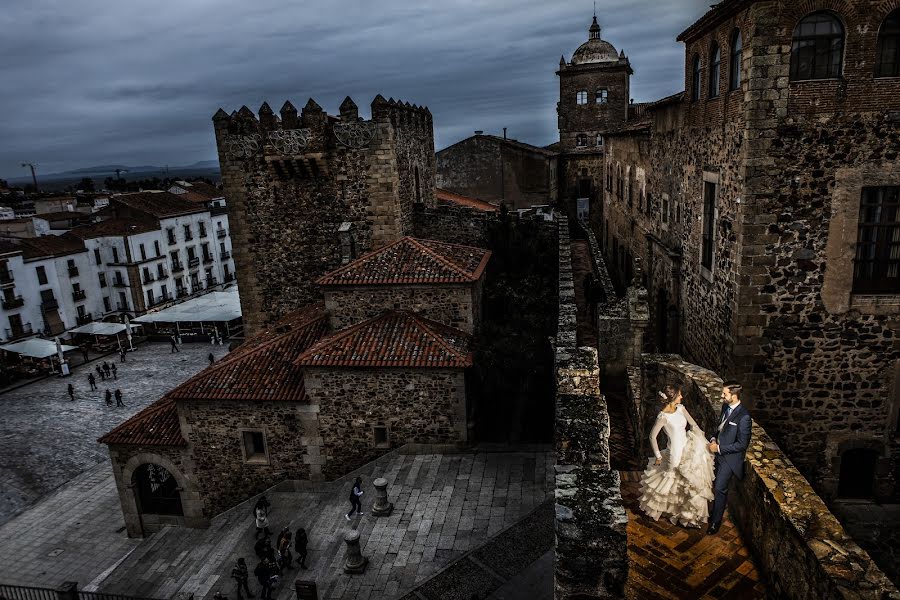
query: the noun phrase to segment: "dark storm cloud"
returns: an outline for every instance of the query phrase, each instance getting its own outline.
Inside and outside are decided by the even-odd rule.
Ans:
[[[561,53],[568,57],[586,38],[593,4],[587,1],[551,2],[544,0],[454,0],[409,2],[398,0],[172,0],[117,2],[106,0],[7,0],[0,14],[0,71],[5,87],[0,99],[0,173],[7,177],[26,175],[19,163],[32,160],[44,173],[97,164],[182,164],[216,158],[210,118],[219,106],[230,112],[245,104],[256,110],[265,100],[277,111],[286,98],[300,108],[311,96],[332,114],[345,95],[351,95],[365,112],[376,93],[430,106],[434,116],[438,149],[481,129],[494,132],[508,126],[511,136],[537,144],[551,143],[555,137],[558,84],[555,73]],[[683,53],[674,37],[708,8],[709,0],[606,0],[596,7],[605,38],[627,53],[635,70],[631,93],[637,101],[657,99],[683,88]]]

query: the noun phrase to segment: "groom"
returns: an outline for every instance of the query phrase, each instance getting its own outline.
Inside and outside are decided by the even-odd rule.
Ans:
[[[732,380],[724,383],[723,392],[724,406],[719,422],[717,435],[711,439],[707,449],[715,455],[716,474],[714,484],[715,498],[708,531],[709,536],[716,534],[719,530],[725,510],[729,484],[733,474],[739,479],[743,479],[745,454],[750,442],[752,421],[748,411],[741,403],[740,396],[742,385]]]

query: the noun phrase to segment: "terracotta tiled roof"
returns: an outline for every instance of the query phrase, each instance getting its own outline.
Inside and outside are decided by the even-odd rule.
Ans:
[[[292,364],[297,357],[327,333],[327,321],[322,303],[313,308],[282,320],[269,332],[261,336],[262,340],[250,340],[216,364],[206,369],[167,394],[169,398],[180,400],[255,400],[302,401],[306,400],[302,372]]]
[[[82,240],[69,234],[65,234],[59,236],[49,235],[32,238],[21,238],[20,242],[23,253],[23,259],[28,260],[73,254],[87,251]]]
[[[405,237],[378,250],[369,253],[336,270],[326,274],[316,282],[320,285],[358,285],[471,283],[477,281],[481,276],[492,252],[483,249],[434,241]]]
[[[117,218],[97,222],[97,223],[75,227],[69,233],[82,239],[90,239],[107,236],[120,236],[131,235],[159,230],[159,223],[147,222],[135,219]]]
[[[175,401],[168,397],[164,397],[136,414],[99,439],[98,442],[106,444],[146,445],[151,446],[183,446],[187,445],[181,433],[178,415]]]
[[[194,181],[192,182],[186,182],[190,184],[188,191],[206,197],[207,200],[224,197],[224,192],[213,185],[207,183],[202,181]]]
[[[56,212],[38,213],[33,217],[50,221],[73,220],[87,219],[90,215],[85,213],[70,211],[54,211]]]
[[[500,209],[497,205],[472,197],[466,196],[440,188],[435,188],[435,197],[440,201],[455,205],[471,207],[480,210],[490,212],[495,212]]]
[[[205,208],[169,192],[138,192],[113,196],[110,200],[111,204],[120,204],[153,216],[157,218],[163,218],[203,212]]]
[[[472,365],[471,336],[461,331],[420,317],[411,312],[390,312],[347,328],[322,340],[303,353],[296,361],[297,366],[310,367],[379,367],[430,368],[465,368]]]
[[[195,203],[199,204],[203,204],[211,200],[210,198],[192,191],[187,191],[183,193],[176,194],[178,197],[189,201]]]
[[[4,255],[8,254],[21,253],[23,249],[18,245],[14,243],[7,240],[0,240],[0,254]]]

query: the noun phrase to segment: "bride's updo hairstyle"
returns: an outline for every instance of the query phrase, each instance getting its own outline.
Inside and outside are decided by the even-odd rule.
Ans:
[[[661,404],[664,406],[669,404],[670,403],[672,399],[666,392],[662,391],[658,391],[658,396],[659,394]]]

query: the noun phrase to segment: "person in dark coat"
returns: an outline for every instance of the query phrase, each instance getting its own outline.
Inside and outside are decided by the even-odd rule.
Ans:
[[[175,335],[172,335],[170,339],[171,344],[171,348],[170,353],[175,353],[180,351],[177,346],[177,340]]]
[[[89,373],[88,377],[88,381],[91,389],[91,391],[97,390],[96,379],[93,374],[94,373]]]
[[[100,376],[101,380],[105,380],[105,375],[103,370],[101,366],[97,365],[95,369],[98,375]]]
[[[249,573],[245,560],[242,556],[237,561],[231,572],[231,577],[236,581],[237,599],[239,600],[243,600],[242,590],[246,593],[248,598],[254,598],[253,594],[249,589],[248,585]]]
[[[70,400],[73,401],[75,400],[75,393],[73,384],[69,383],[67,389],[68,395],[70,396]]]
[[[260,595],[261,600],[271,600],[272,596],[271,581],[272,572],[271,574],[267,561],[265,559],[260,560],[254,571],[254,573],[261,588]]]
[[[214,354],[211,351],[208,355],[208,360],[211,367],[214,364],[215,360]]]
[[[276,547],[280,556],[280,561],[279,566],[281,570],[291,567],[292,561],[291,547],[292,545],[292,534],[288,527],[284,527],[277,538]]]
[[[110,366],[105,360],[102,365],[103,370],[107,378],[111,377],[111,371]]]
[[[268,553],[267,546],[271,544],[269,538],[264,537],[256,540],[254,547],[254,551],[256,555],[260,560],[266,557]]]
[[[86,364],[89,360],[89,352],[87,346],[84,345],[80,347],[82,352],[83,358],[83,364]]]
[[[364,514],[361,509],[361,505],[360,496],[364,494],[361,489],[362,481],[362,477],[357,477],[351,492],[349,499],[351,503],[351,511],[344,516],[349,521],[351,516],[356,512],[361,516]]]
[[[127,353],[125,349],[121,348],[119,352],[120,356],[120,362],[126,362],[127,360]]]
[[[122,393],[120,389],[116,389],[115,392],[116,406],[119,407],[124,407],[124,403],[122,401]]]
[[[105,401],[107,405],[108,406],[112,406],[112,392],[108,389],[106,389],[105,394]]]
[[[116,379],[117,381],[117,367],[115,363],[112,363],[111,366],[112,375],[115,381]]]
[[[300,527],[297,531],[295,537],[295,550],[297,553],[297,561],[302,569],[307,569],[305,563],[307,556],[307,552],[308,538],[304,528]]]

